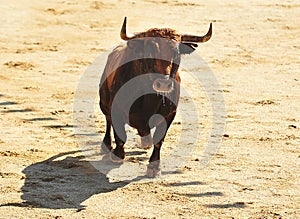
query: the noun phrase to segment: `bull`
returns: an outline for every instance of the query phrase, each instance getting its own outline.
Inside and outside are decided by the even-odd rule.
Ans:
[[[180,84],[179,67],[182,55],[189,54],[196,50],[198,43],[203,43],[209,40],[212,35],[212,23],[207,33],[203,36],[180,34],[174,30],[169,28],[153,28],[146,31],[138,33],[132,36],[128,36],[126,32],[126,16],[125,18],[120,33],[121,39],[127,42],[125,44],[117,47],[109,54],[105,68],[101,78],[99,91],[100,99],[100,107],[106,119],[106,130],[101,149],[105,153],[111,153],[111,159],[115,162],[123,162],[125,156],[124,145],[127,138],[125,130],[125,125],[127,124],[136,129],[141,139],[141,143],[142,147],[147,148],[154,146],[147,168],[147,177],[154,177],[160,173],[160,151],[168,129],[175,117],[180,94]],[[115,103],[114,100],[117,94],[126,83],[139,76],[145,76],[146,80],[142,80],[142,86],[152,89],[153,93],[146,93],[137,98],[130,107],[129,113],[124,111],[126,100]],[[134,95],[135,89],[134,84],[124,97]],[[116,147],[113,149],[111,135],[111,128],[113,129]],[[155,131],[152,138],[150,130],[155,127]],[[149,122],[151,118],[154,118],[151,124]],[[153,117],[153,115],[161,115],[158,117]],[[136,84],[138,88],[141,84]],[[114,123],[114,119],[118,121]]]

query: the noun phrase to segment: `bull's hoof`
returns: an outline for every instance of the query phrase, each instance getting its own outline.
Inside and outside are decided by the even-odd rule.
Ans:
[[[110,156],[111,161],[115,163],[123,163],[124,161],[125,156],[125,152],[121,150],[119,150],[115,149],[111,151]]]
[[[114,163],[123,163],[124,161],[125,160],[118,157],[112,153],[110,153],[110,160]]]
[[[159,167],[160,166],[154,166],[148,165],[147,170],[146,176],[149,178],[155,178],[160,176],[161,175],[161,171]]]

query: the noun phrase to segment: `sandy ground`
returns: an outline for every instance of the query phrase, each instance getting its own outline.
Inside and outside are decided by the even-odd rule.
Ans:
[[[134,1],[66,1],[0,0],[0,11],[0,125],[0,218],[297,218],[300,214],[300,177],[299,170],[300,148],[300,22],[300,2],[295,0],[283,1],[230,1],[230,3],[175,0],[161,1],[152,0]],[[124,15],[128,17],[128,32],[139,32],[151,27],[171,27],[183,33],[204,34],[207,30],[209,22],[213,22],[214,34],[212,39],[198,48],[197,53],[208,63],[218,80],[225,99],[226,109],[226,134],[217,153],[205,168],[199,168],[199,161],[210,130],[210,112],[205,94],[198,94],[202,134],[192,155],[180,170],[159,179],[131,182],[111,180],[109,176],[97,171],[83,154],[74,133],[73,114],[73,104],[78,82],[88,66],[103,52],[120,43],[119,32]],[[178,115],[167,136],[163,151],[168,149],[180,134],[180,117]],[[192,95],[181,99],[182,106],[197,94],[198,88],[187,76],[182,75],[184,87],[195,87]],[[95,109],[96,123],[99,135],[103,135],[104,125],[99,109]],[[137,155],[128,157],[135,160]]]

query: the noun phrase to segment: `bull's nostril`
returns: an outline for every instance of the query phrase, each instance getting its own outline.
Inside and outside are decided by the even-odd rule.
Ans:
[[[173,88],[174,90],[174,85],[172,81],[163,79],[156,79],[153,83],[153,89],[157,92],[168,93],[172,92]]]

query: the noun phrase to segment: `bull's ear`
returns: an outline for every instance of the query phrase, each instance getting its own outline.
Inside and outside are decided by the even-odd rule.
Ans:
[[[197,44],[193,43],[192,43],[183,42],[179,44],[179,50],[180,54],[189,54],[193,52],[198,46]]]
[[[144,48],[144,40],[142,39],[131,39],[133,40],[129,40],[127,43],[127,46],[131,49],[138,53],[143,52]]]

